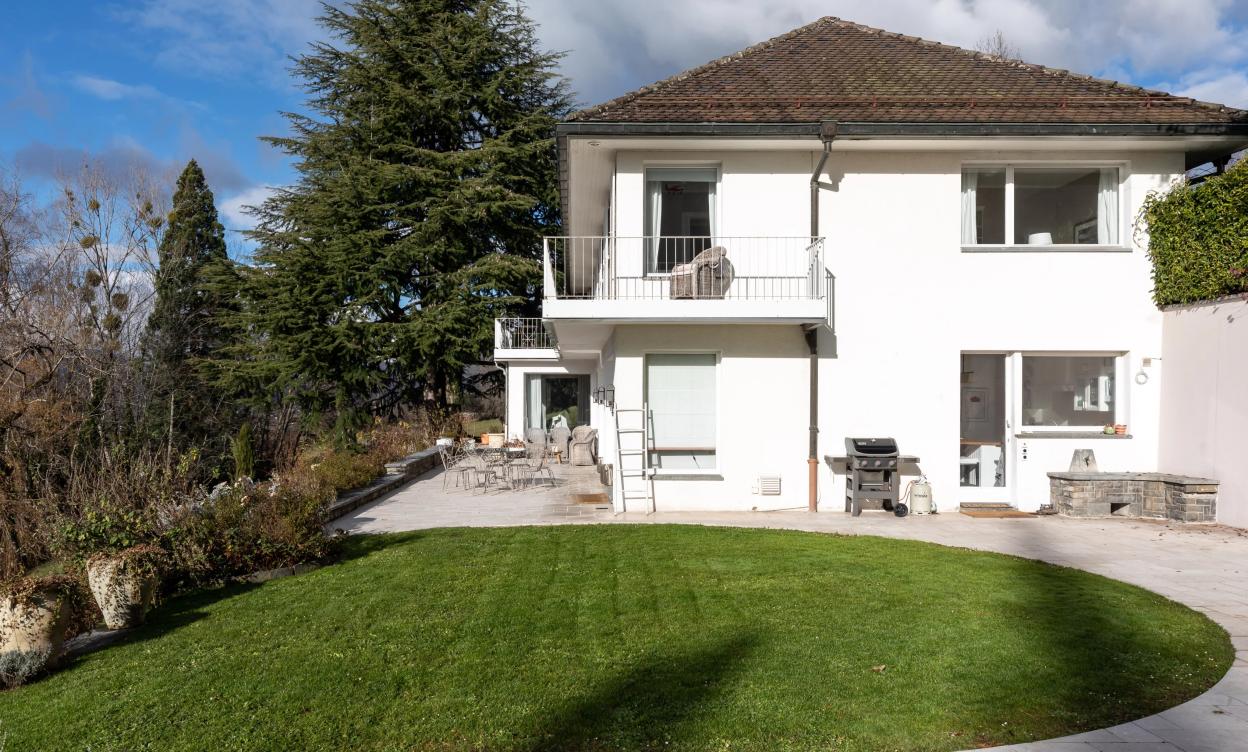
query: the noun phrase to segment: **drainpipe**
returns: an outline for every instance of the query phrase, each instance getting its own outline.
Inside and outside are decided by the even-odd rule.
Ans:
[[[804,333],[809,352],[809,429],[808,474],[808,512],[818,511],[818,391],[819,379],[818,356],[818,326],[807,326]],[[821,138],[823,149],[810,181],[810,233],[812,244],[819,236],[820,229],[819,204],[819,195],[821,187],[832,187],[820,181],[837,129],[835,120],[821,124]]]

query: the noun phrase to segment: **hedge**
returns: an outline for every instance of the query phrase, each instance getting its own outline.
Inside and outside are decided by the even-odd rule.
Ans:
[[[1149,235],[1149,254],[1153,264],[1154,300],[1160,306],[1201,301],[1248,291],[1248,160],[1242,160],[1223,174],[1212,177],[1199,184],[1179,183],[1166,193],[1150,192],[1143,205],[1140,226]]]

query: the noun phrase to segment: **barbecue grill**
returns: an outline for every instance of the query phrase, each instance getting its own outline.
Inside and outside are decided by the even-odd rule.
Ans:
[[[918,457],[901,456],[896,442],[893,438],[845,438],[847,457],[830,459],[846,462],[847,471],[845,510],[855,516],[859,516],[863,507],[900,511],[898,505],[900,486],[900,474],[899,469],[902,464],[918,464]]]

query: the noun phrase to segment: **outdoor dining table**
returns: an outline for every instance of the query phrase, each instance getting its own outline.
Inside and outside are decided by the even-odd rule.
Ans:
[[[478,449],[484,457],[507,461],[521,459],[526,456],[526,448],[522,446],[518,447],[513,446],[491,447],[486,446]],[[516,480],[512,477],[508,467],[504,467],[503,478],[507,482],[508,486],[514,488]]]

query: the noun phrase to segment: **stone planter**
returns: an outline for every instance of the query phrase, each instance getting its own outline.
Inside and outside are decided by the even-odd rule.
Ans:
[[[88,584],[108,628],[113,630],[135,627],[142,623],[153,604],[158,580],[155,568],[140,556],[133,556],[123,552],[117,556],[95,557],[87,563]]]
[[[9,658],[22,654],[39,656],[41,663],[54,661],[62,651],[69,614],[69,601],[62,588],[38,589],[21,595],[8,594],[0,597],[0,657]]]

